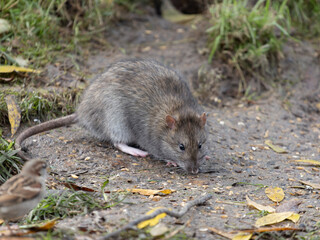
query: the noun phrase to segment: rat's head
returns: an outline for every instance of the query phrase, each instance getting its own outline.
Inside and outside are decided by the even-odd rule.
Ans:
[[[164,149],[167,159],[165,160],[171,161],[175,163],[180,167],[188,172],[194,174],[198,173],[200,163],[201,163],[205,156],[205,149],[204,145],[206,141],[205,125],[206,123],[206,113],[199,115],[188,115],[176,117],[171,116],[167,115],[165,120],[166,122],[167,134],[164,140]]]

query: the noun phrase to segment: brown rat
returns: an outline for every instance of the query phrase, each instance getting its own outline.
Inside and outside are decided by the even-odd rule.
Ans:
[[[152,60],[134,59],[136,60],[124,60],[111,64],[105,72],[97,77],[85,92],[75,114],[43,123],[28,129],[21,133],[16,140],[16,147],[19,148],[23,140],[35,134],[55,128],[76,123],[88,130],[92,135],[102,141],[109,141],[122,151],[135,156],[145,156],[149,153],[159,159],[176,164],[190,173],[197,173],[201,162],[205,158],[204,144],[206,140],[205,126],[206,122],[206,115],[193,96],[187,84],[176,71]],[[127,145],[132,144],[140,146],[147,152]],[[20,150],[20,155],[25,158],[24,154]]]

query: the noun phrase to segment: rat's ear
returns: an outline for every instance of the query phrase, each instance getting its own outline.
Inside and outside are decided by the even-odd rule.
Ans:
[[[201,122],[201,126],[204,127],[206,123],[207,117],[207,116],[206,112],[203,112],[200,117]]]
[[[168,115],[166,117],[166,122],[167,126],[171,129],[174,129],[176,125],[176,121],[172,116]]]

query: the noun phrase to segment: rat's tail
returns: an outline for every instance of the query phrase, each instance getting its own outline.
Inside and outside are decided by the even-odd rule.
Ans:
[[[21,149],[21,145],[24,140],[36,134],[50,130],[75,123],[77,122],[77,117],[76,113],[70,115],[56,119],[48,121],[32,127],[28,128],[21,133],[19,135],[16,139],[15,142],[15,149],[20,149],[20,151],[16,153],[18,156],[27,161],[31,160],[26,156],[24,151]]]

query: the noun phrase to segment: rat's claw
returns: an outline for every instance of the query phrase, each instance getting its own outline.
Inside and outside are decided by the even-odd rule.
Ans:
[[[123,152],[124,152],[131,155],[139,157],[146,157],[148,154],[148,152],[143,151],[137,148],[131,147],[125,144],[119,143],[115,144],[114,145],[114,146]]]

